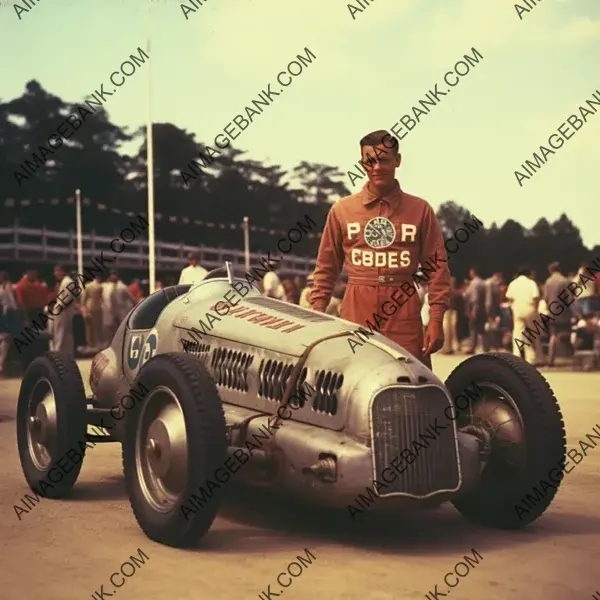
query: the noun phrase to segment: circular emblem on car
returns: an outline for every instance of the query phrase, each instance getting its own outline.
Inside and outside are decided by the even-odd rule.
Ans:
[[[372,248],[379,249],[388,247],[394,242],[396,235],[396,231],[394,225],[388,218],[379,216],[372,219],[367,223],[364,229],[364,235],[366,243]]]

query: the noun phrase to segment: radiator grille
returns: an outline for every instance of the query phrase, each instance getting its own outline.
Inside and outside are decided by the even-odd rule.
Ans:
[[[432,386],[425,386],[418,388],[390,388],[379,393],[372,403],[372,444],[374,456],[374,478],[388,486],[380,488],[379,495],[402,494],[419,498],[444,490],[454,490],[458,488],[460,479],[456,444],[452,424],[443,412],[450,404],[442,389]],[[398,467],[399,472],[394,482],[388,483],[382,478],[382,472],[387,466],[391,468],[392,460]],[[417,456],[411,464],[412,457],[405,452],[406,458],[399,456],[406,449]],[[392,479],[393,475],[386,471],[386,479]],[[422,445],[415,447],[414,442]]]

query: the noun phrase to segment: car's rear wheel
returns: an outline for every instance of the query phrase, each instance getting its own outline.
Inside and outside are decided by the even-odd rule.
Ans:
[[[145,397],[128,412],[125,424],[125,435],[122,448],[125,477],[130,504],[140,527],[150,539],[173,547],[184,547],[194,545],[208,532],[218,511],[222,488],[207,487],[207,478],[215,482],[214,473],[227,459],[227,436],[225,419],[218,391],[205,366],[193,356],[167,352],[152,359],[141,369],[134,385],[137,389],[149,389]]]
[[[43,497],[58,498],[65,496],[71,491],[80,473],[86,448],[85,434],[87,429],[85,388],[75,359],[57,352],[50,352],[33,360],[24,374],[19,394],[17,410],[17,440],[21,466],[27,482],[34,492],[39,492]]]
[[[489,353],[472,357],[460,364],[450,375],[446,384],[455,402],[458,429],[477,435],[487,448],[488,456],[479,481],[474,487],[468,489],[453,502],[458,511],[469,519],[484,525],[507,529],[521,528],[536,520],[550,505],[559,487],[566,453],[566,441],[564,423],[558,403],[545,378],[532,366],[515,356],[502,353]]]

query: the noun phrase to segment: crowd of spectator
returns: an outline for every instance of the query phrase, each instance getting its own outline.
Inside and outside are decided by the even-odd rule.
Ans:
[[[590,272],[584,263],[577,273],[561,274],[560,264],[556,262],[548,266],[549,275],[543,283],[538,283],[536,273],[528,267],[522,267],[511,281],[505,280],[502,273],[496,271],[484,280],[474,267],[470,270],[468,279],[460,282],[453,278],[450,305],[444,316],[445,341],[441,352],[445,354],[505,351],[519,355],[535,366],[554,366],[558,350],[563,346],[567,355],[576,348],[598,348],[600,337],[597,326],[589,328],[589,320],[600,316],[600,278],[594,277],[561,313],[553,318],[543,335],[535,336],[528,344],[522,334],[526,329],[539,331],[534,324],[541,313],[554,314],[550,309],[571,282],[581,282],[580,275]],[[146,281],[135,278],[126,286],[116,271],[111,271],[106,278],[87,282],[83,290],[56,316],[48,322],[49,349],[71,354],[92,354],[108,346],[119,325],[133,306],[147,295]],[[59,264],[54,271],[55,283],[48,285],[39,279],[36,270],[28,270],[17,283],[11,283],[4,272],[0,272],[0,378],[4,371],[12,339],[48,311],[48,304],[78,282],[78,276]],[[310,308],[309,297],[313,282],[312,276],[289,275],[278,266],[265,275],[261,283],[261,292],[266,296]],[[198,255],[192,254],[179,279],[180,284],[193,283],[202,279],[207,271],[199,265]],[[348,278],[343,275],[334,290],[327,312],[338,317]],[[421,283],[417,289],[422,305],[422,319],[425,327],[429,318],[427,283]],[[165,283],[172,286],[177,282],[173,279]],[[164,285],[157,280],[157,290]]]

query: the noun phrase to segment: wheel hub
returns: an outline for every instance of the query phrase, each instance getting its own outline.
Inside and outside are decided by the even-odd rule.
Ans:
[[[519,411],[513,399],[503,390],[492,384],[479,384],[485,391],[483,399],[475,402],[470,406],[469,413],[458,428],[479,438],[480,450],[484,467],[493,463],[495,470],[518,469],[523,464],[525,447],[525,429]]]
[[[31,395],[30,412],[27,424],[29,453],[37,469],[42,470],[47,469],[51,462],[51,451],[57,435],[57,423],[56,402],[50,382],[42,378],[34,388]],[[36,402],[38,398],[42,399]]]
[[[185,489],[187,481],[187,437],[182,408],[174,394],[165,388],[159,388],[150,394],[144,404],[138,423],[137,467],[142,490],[147,499],[157,510],[166,511],[171,509]]]

